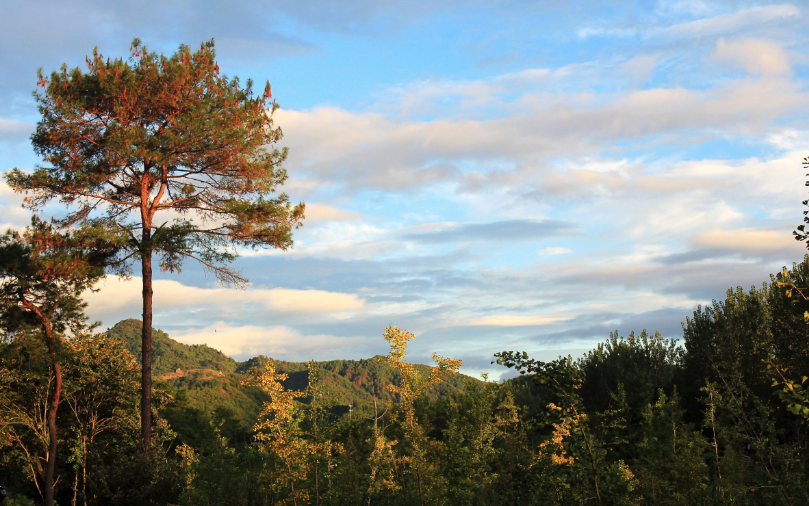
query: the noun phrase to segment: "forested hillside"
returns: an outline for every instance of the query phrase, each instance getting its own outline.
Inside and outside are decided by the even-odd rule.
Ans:
[[[262,403],[268,398],[262,390],[243,384],[248,370],[260,367],[268,358],[261,356],[239,362],[206,345],[188,345],[172,340],[166,332],[155,329],[153,333],[153,374],[165,390],[182,399],[183,406],[209,412],[221,408],[229,410],[240,420],[255,420]],[[386,385],[398,383],[401,375],[377,357],[366,359],[315,362],[325,394],[333,401],[335,413],[354,413],[365,416],[373,412],[374,396],[380,406],[394,399]],[[140,361],[141,320],[128,319],[117,323],[106,331],[109,337],[121,341],[126,349]],[[274,361],[278,371],[289,375],[282,383],[287,390],[304,391],[309,383],[309,364],[283,361]],[[431,387],[425,394],[430,398],[449,395],[462,389],[464,382],[470,378],[459,375]],[[425,373],[430,367],[417,364],[417,369]]]
[[[239,364],[233,359],[206,345],[185,345],[170,338],[165,332],[155,329],[153,333],[153,375],[159,378],[170,373],[174,373],[178,369],[185,371],[208,370],[225,373],[231,373],[235,371]],[[142,320],[128,319],[119,322],[106,331],[110,336],[123,342],[126,349],[135,356],[140,364],[141,358],[141,342]]]

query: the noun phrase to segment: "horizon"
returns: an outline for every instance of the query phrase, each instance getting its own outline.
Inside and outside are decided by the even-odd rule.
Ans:
[[[507,371],[489,364],[493,352],[522,349],[540,360],[568,354],[578,357],[617,330],[621,336],[646,331],[681,340],[680,324],[699,305],[722,299],[729,288],[759,286],[773,273],[802,259],[807,249],[790,235],[802,219],[809,126],[799,111],[807,104],[807,37],[801,28],[807,10],[796,3],[682,1],[585,3],[572,6],[537,3],[422,2],[400,6],[361,2],[291,5],[230,7],[214,0],[198,6],[70,1],[11,5],[0,38],[0,67],[6,77],[0,85],[0,149],[5,169],[30,169],[38,162],[27,139],[39,117],[32,97],[38,68],[81,67],[95,45],[105,57],[128,57],[130,40],[139,36],[150,50],[171,54],[182,42],[192,48],[213,37],[223,73],[261,84],[268,79],[282,108],[274,116],[290,149],[286,191],[293,203],[307,202],[307,217],[290,251],[245,251],[234,265],[252,281],[247,290],[219,287],[190,261],[179,276],[155,272],[154,325],[184,344],[206,344],[239,361],[260,354],[287,361],[354,359],[386,354],[383,329],[390,324],[416,333],[408,360],[428,364],[430,352],[464,360],[463,374],[502,377]],[[107,327],[140,313],[139,277],[127,281],[110,276],[89,299],[89,315]],[[0,186],[4,228],[25,226],[30,216],[4,182]],[[43,216],[62,213],[60,206],[50,206]]]

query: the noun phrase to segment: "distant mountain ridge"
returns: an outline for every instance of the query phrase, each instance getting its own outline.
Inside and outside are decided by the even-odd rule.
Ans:
[[[208,411],[224,406],[248,418],[255,416],[266,395],[258,389],[244,386],[241,382],[248,370],[259,366],[266,357],[260,356],[240,362],[206,345],[188,345],[172,340],[166,332],[154,329],[153,334],[153,374],[156,380],[178,390],[191,406]],[[385,363],[375,358],[352,360],[336,360],[316,362],[326,394],[332,398],[339,410],[347,411],[350,406],[361,411],[370,411],[375,396],[382,406],[394,398],[385,386],[399,381],[399,374]],[[142,321],[135,319],[126,319],[107,330],[108,336],[121,340],[132,354],[141,362],[141,337]],[[308,383],[308,363],[276,360],[277,369],[290,375],[283,385],[288,389],[304,390]],[[448,395],[464,387],[464,380],[479,381],[464,375],[459,374],[431,388],[426,394],[432,397]],[[425,372],[430,368],[424,364],[416,367]]]

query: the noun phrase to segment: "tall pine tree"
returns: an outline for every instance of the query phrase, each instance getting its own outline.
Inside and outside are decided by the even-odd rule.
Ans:
[[[7,183],[17,192],[27,192],[26,205],[35,210],[56,199],[73,210],[64,220],[65,225],[85,221],[101,224],[127,238],[128,260],[140,263],[143,289],[142,375],[142,439],[145,452],[150,448],[151,418],[152,260],[157,255],[161,270],[178,273],[185,258],[193,258],[222,282],[239,285],[248,281],[227,265],[237,256],[237,247],[266,247],[286,249],[292,245],[292,230],[303,220],[304,204],[292,206],[286,194],[274,195],[277,189],[288,177],[281,165],[288,152],[273,147],[282,137],[281,129],[273,127],[272,114],[277,107],[268,82],[262,94],[254,97],[251,80],[243,87],[238,79],[220,75],[212,40],[193,53],[183,45],[171,57],[150,53],[135,38],[129,59],[105,59],[96,51],[86,60],[88,72],[63,65],[61,71],[39,76],[40,91],[36,96],[42,117],[32,138],[33,147],[46,163],[30,174],[14,169],[6,174]]]

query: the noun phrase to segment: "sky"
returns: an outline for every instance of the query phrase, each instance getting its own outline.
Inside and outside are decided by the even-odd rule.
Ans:
[[[28,141],[39,116],[33,97],[37,72],[82,65],[95,46],[104,56],[127,57],[132,38],[139,37],[149,50],[167,53],[214,38],[219,66],[226,75],[270,83],[280,107],[273,119],[284,132],[289,178],[283,189],[294,203],[306,202],[306,219],[291,250],[245,250],[234,265],[252,281],[245,290],[220,286],[191,262],[178,274],[157,274],[153,323],[183,343],[205,343],[241,360],[260,354],[286,360],[363,358],[387,352],[382,329],[391,324],[417,334],[409,349],[411,360],[428,363],[431,352],[464,360],[463,373],[505,372],[490,364],[494,352],[521,349],[540,359],[580,355],[616,331],[621,335],[646,330],[681,340],[683,321],[700,305],[723,299],[728,288],[761,286],[773,272],[802,259],[806,248],[790,234],[801,223],[807,170],[800,164],[809,151],[808,91],[809,37],[805,28],[809,4],[744,1],[594,1],[462,0],[255,2],[239,1],[4,1],[0,29],[0,168],[30,170],[39,162]],[[109,278],[88,298],[88,313],[106,328],[125,318],[140,318],[140,278]],[[30,220],[19,196],[0,182],[0,225],[20,228]]]

